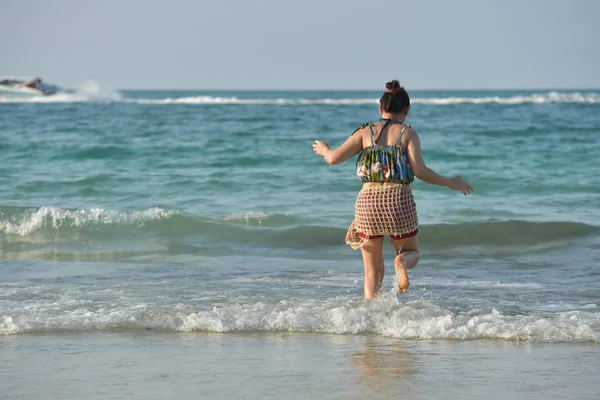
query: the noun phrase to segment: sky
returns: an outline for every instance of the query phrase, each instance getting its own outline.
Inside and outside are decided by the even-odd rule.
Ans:
[[[397,79],[409,89],[537,89],[600,88],[600,0],[283,0],[0,0],[0,75],[39,76],[46,81],[67,88],[76,88],[91,79],[106,89],[268,89],[380,89],[388,80]]]

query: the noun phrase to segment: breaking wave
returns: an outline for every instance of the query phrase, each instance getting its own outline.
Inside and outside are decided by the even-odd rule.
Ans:
[[[0,316],[0,335],[75,330],[145,329],[178,332],[202,331],[207,332],[308,332],[345,335],[374,334],[400,339],[421,340],[443,339],[456,340],[495,339],[514,341],[553,342],[598,342],[600,329],[600,314],[589,311],[537,312],[527,315],[506,315],[495,309],[455,312],[428,301],[416,301],[398,304],[396,300],[383,298],[374,302],[348,301],[306,302],[283,301],[278,303],[226,304],[204,309],[182,304],[154,308],[146,305],[132,306],[107,306],[96,309],[83,307],[59,312],[49,309],[43,312],[30,307],[13,315]]]
[[[560,93],[555,91],[542,94],[521,95],[504,97],[496,96],[472,97],[458,97],[454,96],[446,97],[416,97],[410,101],[415,104],[434,105],[481,104],[503,104],[507,105],[531,103],[535,104],[556,103],[581,103],[594,104],[600,102],[600,97],[595,93]],[[249,99],[236,97],[193,96],[189,97],[179,97],[160,99],[148,99],[126,100],[140,104],[236,104],[307,105],[354,105],[377,104],[380,99],[374,98],[353,98],[337,99],[333,98],[317,99],[309,99],[305,98]]]
[[[11,241],[35,235],[37,241],[54,241],[58,235],[83,240],[89,237],[113,236],[119,234],[161,237],[205,236],[217,240],[225,240],[233,245],[252,243],[259,246],[294,248],[318,248],[342,245],[346,228],[315,225],[296,216],[278,213],[254,212],[202,217],[160,208],[152,208],[142,211],[124,212],[101,209],[65,209],[53,207],[31,208],[0,206],[0,246],[3,238],[11,237]],[[573,239],[600,232],[599,227],[577,222],[536,222],[514,220],[510,221],[492,221],[472,223],[423,225],[419,228],[423,233],[423,242],[438,249],[480,246],[533,246],[556,241]]]

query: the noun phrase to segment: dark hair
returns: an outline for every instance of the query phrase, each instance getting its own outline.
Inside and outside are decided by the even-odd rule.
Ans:
[[[393,80],[385,84],[386,88],[383,94],[380,99],[380,103],[384,111],[391,114],[399,113],[403,111],[410,106],[410,99],[408,94],[404,88],[400,85],[398,80]]]

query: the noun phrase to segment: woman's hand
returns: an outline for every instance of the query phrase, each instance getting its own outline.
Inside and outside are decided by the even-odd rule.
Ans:
[[[315,142],[312,146],[314,152],[319,156],[324,156],[324,153],[328,150],[330,150],[330,145],[329,147],[328,143],[317,140],[315,140]]]
[[[465,196],[473,192],[474,191],[470,184],[462,179],[462,176],[458,176],[449,179],[448,186],[449,188],[454,190],[461,191]]]

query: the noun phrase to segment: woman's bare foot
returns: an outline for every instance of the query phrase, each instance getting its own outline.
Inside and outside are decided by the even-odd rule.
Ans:
[[[404,263],[402,255],[398,254],[395,258],[395,268],[396,276],[399,278],[397,294],[402,294],[406,292],[409,287],[410,283],[405,264]]]

